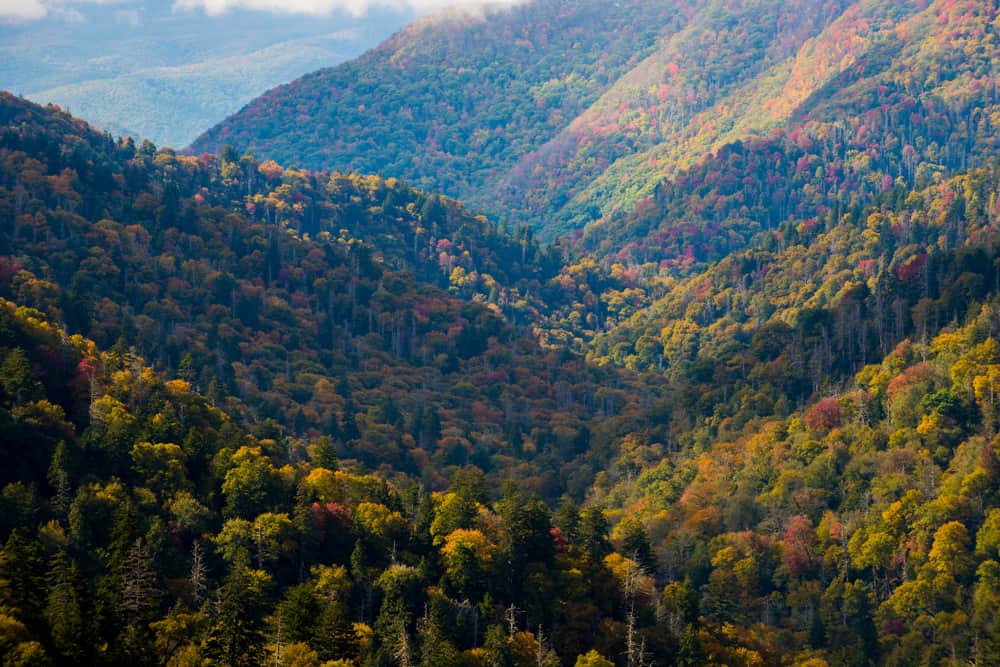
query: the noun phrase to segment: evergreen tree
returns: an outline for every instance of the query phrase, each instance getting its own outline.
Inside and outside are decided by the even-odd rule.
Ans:
[[[93,646],[85,618],[85,611],[80,590],[79,575],[77,565],[63,550],[59,550],[52,557],[47,579],[51,587],[48,595],[45,614],[53,646],[60,658],[68,664],[85,664]]]
[[[266,589],[270,582],[264,573],[239,567],[231,572],[218,593],[213,623],[206,641],[205,653],[219,664],[234,667],[249,667],[261,664],[264,654],[263,618],[266,604]]]

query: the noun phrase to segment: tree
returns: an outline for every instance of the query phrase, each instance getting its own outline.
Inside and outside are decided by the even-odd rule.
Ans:
[[[292,557],[295,549],[292,521],[287,514],[266,512],[257,516],[252,525],[252,534],[254,558],[258,569],[264,569],[273,565],[281,560],[289,561]]]
[[[659,569],[659,565],[644,527],[637,519],[630,517],[623,520],[619,528],[622,535],[622,542],[621,553],[638,562],[648,575],[655,575]]]
[[[4,659],[4,664],[13,667],[44,667],[51,663],[41,643],[32,639],[25,625],[4,610],[0,608],[0,654]]]
[[[807,516],[797,515],[791,518],[783,537],[784,547],[784,560],[785,566],[791,576],[796,577],[807,575],[812,573],[817,563],[816,544],[817,540],[816,533],[811,520]]]
[[[840,426],[841,422],[841,409],[839,403],[836,398],[828,397],[822,399],[813,406],[807,414],[805,421],[810,430],[819,435],[824,435],[832,429]]]
[[[612,550],[608,535],[608,523],[603,511],[598,508],[592,507],[581,512],[579,525],[578,527],[580,546],[583,551],[593,563],[600,563]]]
[[[3,593],[3,603],[17,610],[21,619],[32,627],[41,627],[44,620],[47,586],[50,582],[45,573],[45,561],[41,546],[38,541],[25,538],[21,529],[12,532],[3,549],[3,575],[7,581],[7,586]]]
[[[287,644],[276,658],[275,663],[281,667],[320,667],[321,663],[321,656],[306,643],[302,642]]]
[[[967,529],[961,522],[952,521],[944,524],[935,533],[934,540],[928,555],[927,566],[937,574],[942,575],[958,583],[963,583],[973,574],[974,564],[969,548],[970,539]]]
[[[553,524],[561,531],[562,535],[572,543],[576,543],[579,537],[578,531],[580,520],[580,512],[578,504],[571,498],[567,497],[562,502],[558,509],[553,516]]]
[[[192,612],[176,604],[163,619],[150,623],[150,628],[153,633],[157,657],[166,665],[189,664],[196,658],[201,640],[209,620],[208,615],[203,612]]]
[[[52,556],[48,579],[52,586],[48,596],[45,614],[54,647],[60,657],[72,664],[82,664],[87,661],[89,641],[82,600],[79,588],[79,576],[77,566],[64,551],[58,551]]]
[[[551,520],[547,509],[538,498],[527,498],[517,489],[510,486],[496,506],[500,521],[500,538],[497,551],[496,563],[500,567],[508,592],[512,599],[518,600],[529,585],[525,577],[529,564],[534,563],[543,568],[550,564],[554,554]],[[533,594],[541,594],[536,589]]]
[[[977,557],[995,560],[1000,560],[1000,508],[992,508],[987,512],[986,517],[976,536],[976,547],[975,552]]]
[[[322,436],[313,446],[313,462],[314,466],[323,468],[332,471],[336,471],[339,467],[339,463],[334,442],[330,436]]]
[[[267,457],[263,456],[260,448],[241,447],[232,457],[234,467],[227,471],[222,486],[222,491],[226,501],[226,512],[228,516],[250,519],[273,508],[281,493],[281,479]]]
[[[183,450],[178,445],[171,443],[157,443],[141,442],[133,446],[131,453],[133,468],[143,481],[163,499],[177,491],[185,488],[188,484]]]
[[[971,620],[973,633],[975,638],[974,647],[976,664],[991,664],[1000,660],[1000,619],[997,614],[997,610],[1000,606],[1000,563],[994,560],[986,560],[977,569],[977,581],[973,595]]]
[[[155,606],[159,591],[156,582],[156,575],[153,570],[148,550],[143,544],[141,538],[137,538],[130,548],[121,568],[121,606],[124,611],[128,623],[132,624],[137,622],[145,616],[146,612]]]
[[[0,388],[14,405],[21,405],[44,397],[44,391],[42,385],[32,372],[30,364],[22,348],[14,348],[6,353],[0,363]]]
[[[614,663],[603,656],[597,651],[592,649],[587,653],[577,657],[574,667],[614,667]]]
[[[358,657],[359,649],[356,636],[347,605],[347,599],[329,599],[322,605],[321,610],[315,620],[310,643],[317,651],[322,660],[351,659]]]
[[[200,541],[196,540],[192,547],[191,565],[188,580],[190,585],[192,598],[195,605],[199,606],[204,599],[208,587],[207,583],[208,569],[205,560],[204,552]]]
[[[238,566],[232,571],[219,591],[213,622],[206,641],[205,650],[207,655],[218,663],[232,667],[251,667],[261,664],[264,656],[263,616],[270,579],[265,573]]]
[[[460,667],[462,663],[458,651],[452,643],[442,635],[441,629],[433,619],[423,633],[423,641],[421,645],[421,654],[420,667]]]
[[[877,633],[872,618],[872,612],[874,605],[872,593],[864,582],[845,582],[841,576],[832,581],[823,595],[821,603],[821,617],[826,633],[828,647],[837,664],[850,665],[865,665],[873,663],[878,655]]]
[[[449,589],[460,599],[478,600],[483,593],[487,575],[492,564],[494,548],[482,532],[474,529],[456,529],[446,537],[441,549],[442,558],[445,569],[445,576]]]
[[[358,657],[359,651],[358,639],[352,623],[348,605],[352,586],[345,567],[339,566],[328,566],[318,565],[312,569],[314,593],[320,610],[314,619],[311,644],[315,647],[324,660],[337,659],[349,659]]]
[[[447,492],[436,505],[433,521],[430,526],[430,532],[435,545],[439,545],[448,534],[458,529],[471,528],[473,519],[476,515],[476,501],[467,495],[453,492]]]

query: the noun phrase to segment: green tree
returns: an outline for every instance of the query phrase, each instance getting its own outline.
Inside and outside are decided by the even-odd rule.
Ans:
[[[21,530],[14,530],[3,547],[3,575],[7,581],[7,585],[3,591],[3,604],[18,610],[19,617],[31,628],[41,628],[44,618],[48,579],[45,573],[45,560],[41,546],[36,540],[26,538]]]
[[[837,665],[866,665],[874,663],[878,656],[877,632],[873,620],[874,602],[872,592],[863,581],[847,582],[839,577],[834,579],[823,594],[820,611],[826,634],[827,646]]]
[[[218,664],[234,667],[249,667],[261,664],[264,657],[263,617],[266,609],[267,593],[271,583],[266,573],[238,566],[232,571],[220,589],[213,622],[206,640],[205,653]]]
[[[621,553],[639,563],[647,574],[654,575],[658,572],[659,565],[644,527],[638,520],[630,517],[624,520],[620,528],[622,535],[622,542]]]
[[[131,453],[133,468],[143,482],[147,485],[162,498],[166,498],[189,485],[186,474],[184,453],[180,446],[172,443],[157,443],[141,442],[133,446]]]
[[[45,610],[45,616],[54,648],[61,658],[71,664],[84,664],[88,659],[89,649],[92,645],[89,637],[80,587],[79,573],[76,563],[61,549],[52,556],[48,579],[51,585]]]
[[[14,348],[6,353],[0,363],[0,388],[9,400],[16,405],[23,405],[31,401],[44,399],[44,391],[41,383],[32,371],[30,363],[22,348]]]
[[[268,458],[262,455],[260,448],[243,447],[232,456],[234,466],[226,472],[222,487],[222,492],[226,502],[225,512],[227,516],[251,519],[275,507],[281,496],[282,486],[280,477]]]
[[[591,507],[580,513],[580,519],[578,529],[580,547],[592,563],[601,563],[605,557],[612,552],[612,547],[608,538],[608,523],[603,511],[599,508]]]

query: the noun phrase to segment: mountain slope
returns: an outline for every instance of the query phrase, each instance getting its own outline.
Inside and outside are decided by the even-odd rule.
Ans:
[[[525,331],[506,322],[531,317],[526,292],[535,292],[549,260],[526,238],[512,239],[448,201],[375,178],[302,172],[231,155],[203,161],[111,139],[64,114],[5,95],[0,100],[0,294],[92,338],[101,347],[133,348],[158,367],[179,375],[250,424],[309,442],[324,434],[339,440],[342,455],[375,467],[423,474],[439,484],[444,470],[471,461],[501,477],[533,478],[540,493],[559,495],[565,482],[581,493],[608,440],[644,409],[634,396],[655,391],[656,382],[586,366],[584,360],[541,349]]]
[[[545,506],[512,484],[499,496],[490,492],[478,468],[458,469],[445,492],[430,494],[409,477],[362,473],[349,461],[339,461],[328,438],[300,448],[277,431],[248,432],[184,380],[158,374],[134,353],[105,349],[46,320],[40,312],[0,299],[0,580],[0,656],[5,664],[173,665],[177,664],[296,665],[391,666],[400,637],[430,665],[455,665],[460,650],[477,667],[518,657],[517,666],[534,664],[540,652],[551,666],[592,650],[612,651],[624,635],[621,610],[629,601],[618,585],[625,557],[613,550],[601,512],[572,510],[556,517],[564,535]],[[537,629],[509,636],[503,611],[510,606],[523,610],[523,623]],[[672,641],[657,640],[656,649],[663,658],[685,652]],[[461,610],[473,600],[477,611],[473,620]],[[653,640],[659,629],[649,623],[641,630]],[[536,628],[543,621],[554,639]],[[431,620],[418,620],[431,607]]]
[[[1000,470],[997,433],[1000,379],[1000,169],[977,78],[944,76],[972,58],[942,70],[920,100],[878,80],[882,59],[850,64],[830,85],[839,93],[814,95],[798,105],[820,119],[723,146],[657,185],[636,207],[593,225],[570,244],[542,250],[523,227],[511,236],[447,198],[420,193],[391,178],[301,171],[227,150],[196,158],[108,137],[53,109],[0,96],[0,439],[5,579],[0,579],[4,656],[47,652],[68,663],[218,662],[232,645],[246,663],[452,666],[594,664],[771,664],[831,665],[994,664],[1000,657]],[[589,364],[564,349],[541,349],[535,335],[551,333],[555,317],[588,331]],[[936,3],[940,26],[962,25],[970,5]],[[567,498],[555,516],[523,491],[585,499],[585,510]],[[941,29],[933,37],[965,49],[990,42]],[[140,351],[157,367],[184,378],[168,384],[145,366]],[[859,95],[874,111],[853,117]],[[970,93],[952,101],[949,85]]]
[[[225,143],[252,150],[286,164],[309,168],[333,168],[398,177],[481,205],[484,183],[494,181],[515,164],[519,156],[551,138],[652,49],[657,37],[678,30],[692,10],[683,3],[666,4],[634,0],[619,3],[542,1],[476,13],[447,13],[419,20],[383,44],[349,64],[316,72],[266,93],[229,120],[208,131],[191,146],[194,152],[217,152]]]
[[[997,2],[878,2],[867,0],[822,3],[756,0],[747,2],[625,3],[612,9],[605,3],[529,3],[507,14],[490,15],[485,23],[442,18],[412,27],[360,59],[276,89],[204,135],[192,148],[216,152],[224,143],[252,147],[261,154],[312,167],[356,168],[398,177],[457,196],[504,219],[530,223],[547,239],[630,212],[659,185],[731,142],[766,139],[775,130],[818,137],[834,132],[855,151],[892,154],[898,163],[906,149],[906,169],[886,169],[887,175],[913,180],[920,162],[932,169],[963,169],[996,148],[993,125],[997,101]],[[486,78],[473,86],[463,68],[478,68]],[[582,54],[573,46],[576,34],[595,45]],[[567,33],[565,38],[547,31],[551,26]],[[609,37],[610,30],[626,36],[622,41]],[[552,20],[555,6],[565,13]],[[891,122],[874,121],[891,113]]]

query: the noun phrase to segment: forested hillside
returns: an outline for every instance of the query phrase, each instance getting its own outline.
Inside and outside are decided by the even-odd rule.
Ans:
[[[880,0],[849,3],[778,2],[706,3],[705,13],[620,81],[561,135],[524,160],[511,174],[508,201],[536,224],[548,225],[553,218],[567,230],[616,213],[628,213],[661,182],[727,144],[785,137],[809,157],[794,168],[809,171],[820,197],[859,196],[864,202],[870,189],[881,190],[879,179],[902,179],[910,184],[931,172],[969,167],[996,150],[995,128],[998,99],[995,74],[998,63],[997,2],[885,2]],[[792,197],[799,187],[789,184],[773,194]],[[858,184],[840,179],[854,170],[862,174]],[[762,204],[749,192],[745,204],[752,210]]]
[[[1000,593],[994,533],[1000,508],[992,375],[998,356],[998,170],[993,164],[911,190],[901,181],[861,205],[798,223],[790,217],[738,244],[646,276],[630,265],[575,259],[560,267],[565,248],[540,249],[525,229],[512,236],[457,204],[380,178],[292,170],[227,151],[196,159],[104,136],[62,113],[6,96],[1,107],[3,363],[4,650],[13,664],[191,662],[366,665],[705,664],[990,664],[1000,656],[1000,634],[991,610]],[[553,333],[554,317],[576,321],[576,278],[593,290],[596,309],[637,292],[665,294],[592,342],[587,362],[567,350],[540,349],[525,330]]]
[[[285,164],[314,169],[338,169],[400,177],[418,186],[481,204],[486,196],[484,185],[502,177],[522,155],[551,139],[611,85],[652,50],[658,36],[680,30],[691,11],[671,4],[634,0],[616,3],[544,1],[487,8],[479,12],[446,12],[417,21],[375,49],[345,65],[318,71],[266,93],[233,117],[206,132],[191,146],[194,152],[216,152],[225,144],[249,149]]]
[[[102,134],[64,112],[0,92],[0,648],[5,664],[295,665],[299,667],[518,667],[1000,665],[1000,164],[997,152],[997,2],[542,2],[421,20],[360,60],[277,89],[205,136],[198,157]],[[472,204],[413,189],[402,178],[471,200]],[[503,208],[501,222],[466,206]]]
[[[642,239],[619,222],[661,187],[668,187],[687,169],[699,170],[704,157],[736,141],[793,154],[799,181],[811,186],[805,196],[822,205],[857,196],[863,204],[898,178],[912,186],[934,172],[972,167],[996,149],[997,1],[803,2],[784,0],[657,2],[533,2],[473,18],[436,17],[416,24],[361,58],[273,90],[196,141],[193,150],[215,152],[226,142],[301,167],[352,169],[397,177],[456,196],[502,219],[528,223],[547,239],[599,222],[620,245]],[[757,178],[749,185],[724,180],[727,190],[749,188],[740,202],[755,223],[771,205],[793,212],[798,182],[764,188]],[[726,214],[709,201],[691,214],[718,222]],[[783,180],[788,166],[774,165]],[[670,218],[661,227],[684,222]]]
[[[534,318],[531,293],[558,267],[523,233],[519,240],[464,212],[456,202],[422,194],[379,178],[301,172],[225,152],[220,159],[199,160],[100,134],[64,114],[7,96],[0,103],[0,187],[4,225],[0,233],[0,294],[94,340],[101,349],[131,350],[190,383],[245,424],[257,424],[291,452],[322,435],[338,441],[341,455],[372,467],[423,475],[433,487],[447,478],[449,467],[473,462],[501,478],[513,475],[548,498],[572,486],[582,495],[590,466],[569,464],[607,450],[609,439],[640,410],[636,397],[655,398],[655,385],[628,374],[588,367],[583,361],[540,346],[510,323]]]
[[[138,665],[415,665],[560,664],[560,658],[600,650],[612,654],[633,645],[635,582],[651,585],[631,561],[613,551],[603,513],[596,509],[580,511],[570,502],[554,518],[542,502],[510,484],[495,503],[481,470],[471,467],[456,470],[445,490],[431,494],[410,478],[393,481],[340,466],[331,438],[321,438],[294,452],[277,432],[251,435],[182,379],[165,379],[132,352],[101,352],[93,342],[48,323],[38,311],[0,299],[0,453],[3,457],[0,522],[3,542],[0,583],[0,652],[6,665],[89,664]],[[698,652],[694,626],[684,630],[695,644],[684,650],[668,635],[655,638],[661,655]],[[638,531],[632,542],[646,545]]]

